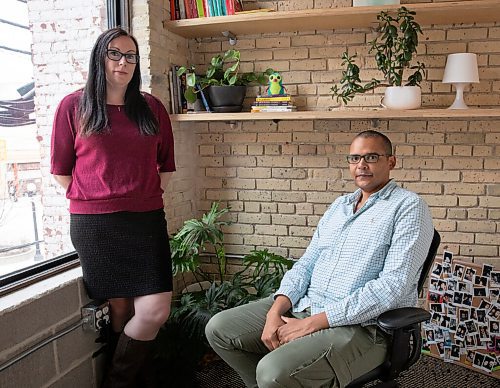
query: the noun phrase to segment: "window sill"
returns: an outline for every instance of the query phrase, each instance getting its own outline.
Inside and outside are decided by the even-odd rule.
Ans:
[[[10,293],[0,298],[0,316],[6,313],[29,303],[39,298],[44,295],[64,287],[69,284],[76,281],[82,277],[82,271],[80,266],[42,280],[26,287]]]

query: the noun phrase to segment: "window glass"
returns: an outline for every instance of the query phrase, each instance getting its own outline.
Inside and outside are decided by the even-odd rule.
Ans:
[[[44,261],[74,250],[67,238],[63,241],[62,236],[59,252],[47,252],[45,242],[50,238],[52,242],[59,234],[53,232],[53,228],[45,228],[43,223],[44,209],[44,199],[42,189],[41,154],[35,118],[33,71],[31,47],[32,43],[32,34],[29,29],[27,2],[18,0],[2,0],[2,16],[0,20],[0,197],[0,276]],[[65,197],[61,194],[61,201],[64,209]],[[52,179],[49,175],[42,179]]]

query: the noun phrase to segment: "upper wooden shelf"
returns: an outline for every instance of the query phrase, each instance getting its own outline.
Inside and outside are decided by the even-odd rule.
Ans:
[[[376,26],[376,15],[382,10],[398,9],[401,5],[385,5],[385,6],[351,7],[272,12],[263,12],[225,16],[168,21],[164,21],[164,28],[186,38],[221,36],[221,31],[229,31],[236,35],[265,33],[355,28]],[[461,1],[438,3],[402,4],[408,8],[416,12],[416,19],[421,25],[494,22],[500,21],[500,0],[475,0],[473,1]]]
[[[480,109],[474,108],[462,110],[451,110],[443,108],[441,109],[428,109],[406,110],[370,109],[362,110],[346,109],[334,111],[304,111],[292,112],[252,113],[248,112],[238,113],[207,113],[185,114],[177,114],[169,116],[173,122],[216,121],[232,122],[237,121],[283,120],[328,120],[332,119],[341,120],[387,119],[410,120],[418,119],[427,120],[455,120],[459,119],[464,120],[500,119],[500,109]]]

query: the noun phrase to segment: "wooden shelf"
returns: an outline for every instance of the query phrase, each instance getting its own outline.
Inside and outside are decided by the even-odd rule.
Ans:
[[[382,109],[358,110],[348,109],[333,111],[306,111],[274,113],[252,113],[248,112],[236,113],[207,113],[185,114],[178,114],[170,116],[172,122],[219,121],[225,122],[248,121],[275,120],[350,120],[383,119],[412,120],[416,119],[429,120],[475,120],[500,119],[500,109],[481,109],[451,110],[443,108],[441,109],[428,109],[406,110],[401,111],[395,110]]]
[[[382,10],[398,9],[401,5],[387,5],[385,6],[355,7],[348,7],[325,9],[314,9],[293,11],[265,12],[203,18],[177,20],[177,21],[164,21],[164,27],[174,33],[187,38],[221,36],[221,31],[229,31],[236,35],[282,32],[355,28],[376,26],[376,15]],[[500,20],[500,0],[475,0],[473,1],[461,1],[438,3],[402,4],[408,8],[416,12],[416,20],[422,25],[443,24],[496,22]]]

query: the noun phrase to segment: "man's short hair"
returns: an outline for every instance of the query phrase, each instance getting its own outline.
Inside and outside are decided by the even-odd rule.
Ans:
[[[382,139],[384,145],[385,151],[387,155],[393,155],[393,147],[391,142],[389,138],[385,135],[380,132],[373,130],[367,130],[358,134],[354,139],[361,138],[378,138]]]

